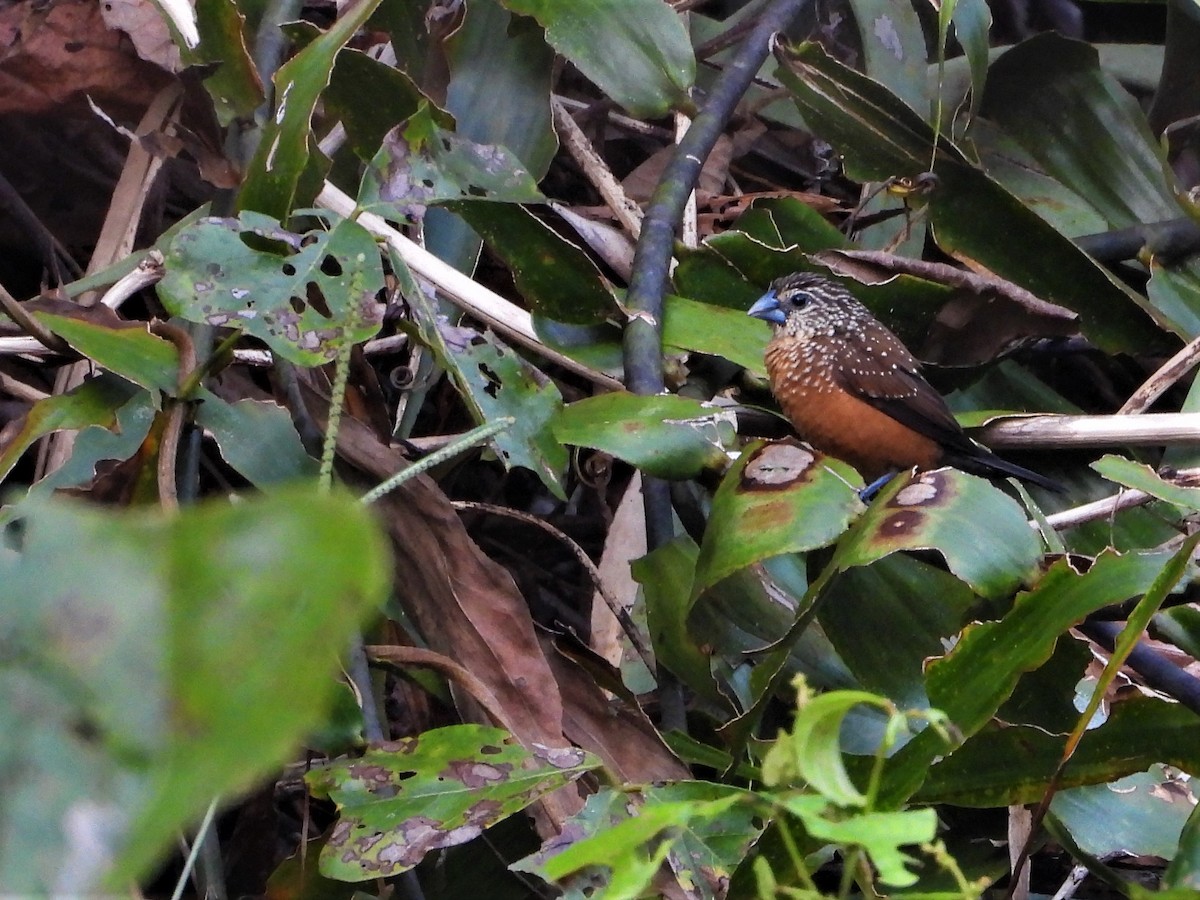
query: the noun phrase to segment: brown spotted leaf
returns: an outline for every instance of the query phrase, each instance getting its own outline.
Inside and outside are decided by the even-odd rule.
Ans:
[[[338,760],[329,766],[310,772],[306,779],[315,794],[335,800],[342,814],[321,855],[320,870],[324,875],[344,881],[361,881],[398,874],[417,864],[430,851],[461,844],[479,835],[483,830],[601,764],[597,758],[577,748],[548,748],[536,743],[527,751],[506,730],[476,725],[459,725],[428,731],[417,737],[382,744],[367,751],[361,758]]]
[[[815,452],[806,445],[791,439],[779,442],[751,444],[726,475],[715,496],[712,511],[697,564],[693,596],[744,567],[785,553],[804,552],[833,542],[862,507],[855,493],[862,481],[846,464]]]
[[[899,476],[883,490],[838,549],[837,562],[840,568],[865,565],[900,550],[933,549],[944,557],[950,570],[979,594],[990,597],[1007,596],[1031,576],[1041,557],[1041,544],[1019,505],[985,480],[951,469],[940,469],[909,478]]]

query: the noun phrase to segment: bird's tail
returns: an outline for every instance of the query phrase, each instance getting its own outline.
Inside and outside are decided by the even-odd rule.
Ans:
[[[975,445],[980,452],[971,456],[947,461],[952,465],[965,471],[991,478],[997,475],[1010,476],[1035,484],[1057,493],[1066,493],[1066,488],[1059,482],[1006,460],[980,446]]]

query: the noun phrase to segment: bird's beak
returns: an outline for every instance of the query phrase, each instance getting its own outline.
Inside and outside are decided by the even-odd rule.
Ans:
[[[779,304],[778,299],[774,290],[770,290],[755,302],[748,311],[748,315],[777,324],[785,324],[786,316]]]

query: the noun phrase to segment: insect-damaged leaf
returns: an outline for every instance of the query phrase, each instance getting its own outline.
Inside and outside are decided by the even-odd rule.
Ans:
[[[342,813],[320,858],[321,873],[350,882],[395,875],[416,865],[429,851],[463,843],[497,822],[601,764],[597,758],[578,748],[521,747],[506,730],[478,725],[460,725],[426,731],[418,737],[383,744],[367,751],[361,758],[341,760],[306,776],[313,793],[333,799]]]
[[[368,231],[350,220],[340,220],[328,231],[318,230],[302,235],[284,230],[274,218],[246,211],[238,218],[205,218],[179,233],[166,249],[166,274],[157,289],[169,312],[195,322],[239,328],[267,343],[274,352],[299,365],[315,366],[333,360],[344,342],[366,340],[378,330],[384,308],[376,299],[384,283],[379,253]]]

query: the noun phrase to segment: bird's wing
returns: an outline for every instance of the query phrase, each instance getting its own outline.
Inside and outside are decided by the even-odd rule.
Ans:
[[[942,397],[921,375],[919,364],[898,339],[888,331],[874,331],[867,342],[848,342],[843,349],[836,377],[839,386],[912,430],[937,442],[947,449],[969,450],[974,446],[964,434]]]

